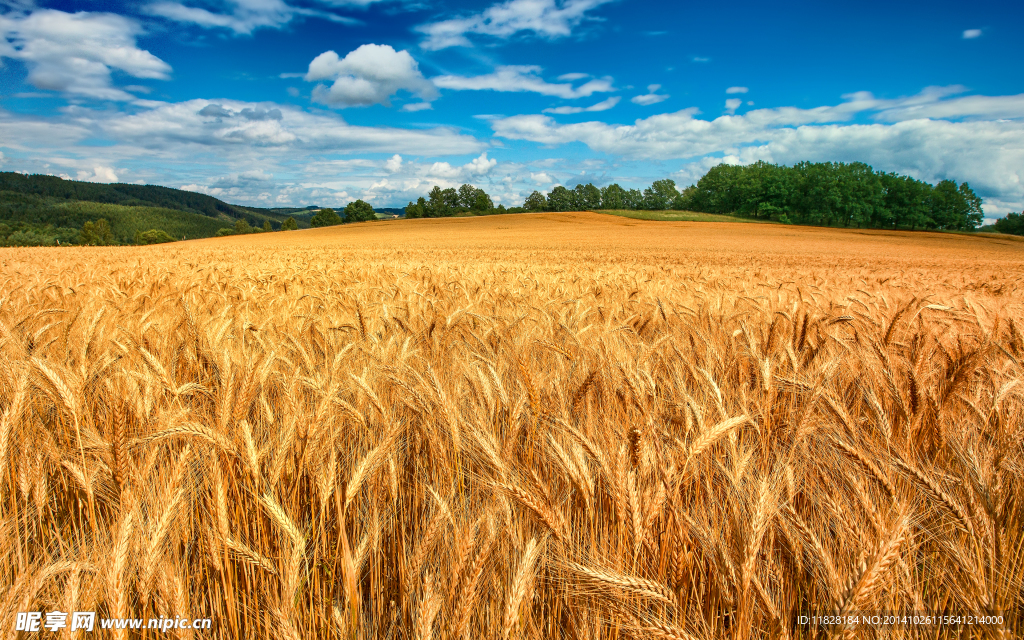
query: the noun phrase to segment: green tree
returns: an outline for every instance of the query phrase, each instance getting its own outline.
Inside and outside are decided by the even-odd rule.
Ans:
[[[428,217],[442,217],[450,215],[446,204],[444,191],[440,187],[435,185],[429,193],[429,198]]]
[[[644,204],[646,209],[655,210],[664,210],[668,208],[679,194],[674,181],[670,179],[655,181],[652,186],[644,191]]]
[[[102,218],[93,222],[89,221],[84,223],[80,233],[80,244],[94,246],[102,246],[113,245],[116,241],[112,231],[106,219]]]
[[[1021,214],[1011,213],[1003,218],[997,219],[994,225],[995,230],[1001,233],[1008,234],[1019,235],[1024,236],[1024,211]]]
[[[234,229],[236,234],[248,234],[253,232],[253,228],[246,219],[237,219],[234,225]]]
[[[544,211],[547,207],[547,201],[544,196],[538,191],[533,191],[530,196],[527,197],[524,203],[524,208],[530,211]]]
[[[966,205],[966,212],[965,219],[961,228],[969,230],[975,229],[982,225],[984,217],[982,205],[982,200],[969,186],[966,181],[959,186],[958,190]]]
[[[954,181],[946,179],[939,182],[932,191],[931,206],[931,217],[940,229],[962,229],[966,221],[967,211],[967,204],[958,190],[958,185]]]
[[[262,229],[265,232],[271,232],[273,229],[272,225],[270,220],[265,220]]]
[[[424,197],[419,197],[415,204],[411,202],[409,204],[405,209],[405,218],[419,218],[428,217],[428,205]]]
[[[135,239],[135,244],[140,245],[147,245],[174,242],[174,238],[164,231],[157,229],[153,229],[146,231],[137,233]]]
[[[601,190],[601,208],[609,210],[621,210],[625,208],[625,202],[626,192],[618,183],[614,183]]]
[[[671,206],[673,210],[682,211],[686,211],[693,210],[694,206],[694,198],[696,191],[696,185],[690,185],[683,190],[673,201]]]
[[[298,230],[298,224],[294,217],[290,217],[281,223],[281,231]]]
[[[445,204],[446,215],[450,216],[454,215],[459,206],[458,191],[454,188],[442,189],[442,199]]]
[[[371,205],[360,199],[352,202],[347,205],[344,211],[345,219],[343,220],[347,223],[370,221],[375,221],[377,218]]]
[[[644,201],[642,192],[637,189],[630,189],[623,194],[623,205],[624,209],[634,211],[644,209]]]
[[[313,227],[317,227],[334,226],[342,224],[342,220],[332,208],[322,208],[310,219],[310,225]]]
[[[931,186],[908,176],[904,176],[894,173],[889,173],[881,176],[885,193],[884,198],[884,204],[888,214],[888,220],[894,228],[901,226],[908,226],[913,230],[922,227],[934,226],[934,221],[930,218],[931,209],[930,196]]]
[[[573,194],[565,187],[560,185],[553,188],[549,194],[547,199],[548,203],[547,209],[551,211],[570,211],[574,209]]]
[[[477,188],[474,194],[474,200],[471,209],[476,212],[483,213],[490,211],[494,208],[493,202],[491,198],[484,190]]]
[[[477,196],[477,188],[470,184],[463,184],[458,188],[457,203],[456,207],[467,209],[471,209],[475,208]]]
[[[601,191],[597,187],[590,183],[584,185],[578,183],[574,189],[574,203],[577,210],[592,210],[599,209],[601,205]]]

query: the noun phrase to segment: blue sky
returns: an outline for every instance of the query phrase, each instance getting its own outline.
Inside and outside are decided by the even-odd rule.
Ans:
[[[360,197],[379,206],[400,206],[438,185],[476,184],[506,206],[518,204],[532,191],[585,182],[640,187],[669,176],[683,187],[720,162],[860,161],[934,182],[946,178],[969,182],[984,199],[988,218],[1024,209],[1023,2],[960,2],[766,3],[760,2],[704,3],[591,0],[421,1],[392,0],[192,0],[92,1],[0,0],[0,169],[55,174],[78,179],[159,184],[209,193],[231,202],[260,206],[339,205]]]

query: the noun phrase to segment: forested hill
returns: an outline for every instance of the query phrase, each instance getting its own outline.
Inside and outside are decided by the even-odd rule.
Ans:
[[[146,206],[188,211],[212,217],[224,214],[233,217],[242,217],[247,213],[244,208],[231,205],[211,196],[162,186],[127,184],[102,184],[69,180],[47,175],[27,175],[10,172],[0,172],[0,192],[7,192],[36,195],[41,197],[131,206]]]
[[[147,238],[175,239],[209,237],[228,230],[243,231],[247,229],[280,229],[291,217],[297,227],[307,227],[312,211],[296,208],[263,209],[229,204],[209,195],[154,185],[102,184],[67,180],[54,176],[0,172],[0,245],[41,245],[93,243],[98,244],[125,244],[145,242]],[[93,237],[93,226],[100,222],[100,235]]]

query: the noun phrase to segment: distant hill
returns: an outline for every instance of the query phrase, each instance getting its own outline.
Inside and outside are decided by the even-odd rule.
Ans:
[[[400,208],[374,208],[375,213],[396,216],[405,216],[405,208],[404,207]]]
[[[163,231],[175,239],[209,237],[235,229],[237,223],[243,228],[262,228],[268,220],[272,229],[280,229],[281,223],[289,217],[294,217],[300,228],[308,227],[312,208],[259,208],[230,204],[208,195],[161,186],[125,184],[99,184],[69,180],[47,175],[28,175],[0,171],[0,245],[35,245],[78,244],[83,225],[102,219],[108,222],[112,236],[109,240],[117,244],[131,244],[139,233],[151,230]]]

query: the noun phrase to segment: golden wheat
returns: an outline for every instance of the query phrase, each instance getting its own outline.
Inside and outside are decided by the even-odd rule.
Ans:
[[[818,632],[796,623],[798,613],[924,610],[1003,614],[1003,625],[942,630],[935,637],[1009,637],[1023,633],[1024,597],[1024,244],[957,236],[742,225],[647,223],[585,213],[370,224],[142,248],[0,249],[0,604],[7,638],[18,611],[83,610],[106,616],[211,618],[212,630],[132,631],[123,637],[440,639],[805,638]]]

